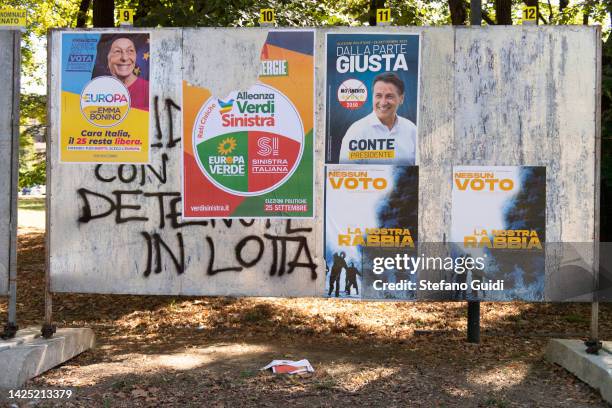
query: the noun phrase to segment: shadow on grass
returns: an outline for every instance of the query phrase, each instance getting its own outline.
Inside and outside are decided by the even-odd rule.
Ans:
[[[466,317],[466,302],[411,303],[407,302],[366,302],[312,298],[290,299],[111,295],[54,294],[54,321],[61,326],[87,326],[138,337],[146,335],[149,341],[140,348],[143,353],[158,340],[180,337],[211,339],[240,337],[244,334],[251,338],[274,338],[292,336],[314,336],[323,341],[366,342],[374,340],[402,343],[422,332],[425,336],[452,335],[465,337]],[[590,317],[590,304],[482,303],[482,337],[584,337],[588,336]],[[44,234],[30,234],[19,238],[18,309],[20,327],[40,323],[44,315]],[[603,338],[612,337],[612,309],[610,304],[602,304],[600,314],[600,332]]]
[[[465,343],[466,303],[383,303],[317,299],[286,299],[56,294],[54,298],[54,320],[60,326],[92,327],[97,334],[99,347],[34,380],[35,387],[57,387],[63,377],[89,368],[93,374],[101,364],[131,364],[135,355],[166,359],[167,364],[178,366],[201,348],[205,356],[181,369],[160,365],[153,372],[94,374],[91,385],[76,386],[76,394],[89,398],[79,402],[84,406],[132,406],[134,400],[147,404],[210,406],[225,404],[230,406],[275,405],[289,401],[298,406],[335,406],[340,404],[406,406],[604,406],[597,394],[562,370],[543,361],[543,349],[549,337],[587,337],[589,328],[590,304],[482,303],[482,344],[473,345]],[[44,259],[43,234],[20,237],[18,317],[21,327],[42,322],[44,301]],[[304,377],[280,377],[257,373],[258,369],[272,358],[310,358],[317,370],[315,375]],[[603,338],[612,338],[612,308],[610,304],[601,304],[600,333]],[[219,351],[232,345],[245,348],[240,354],[230,347],[225,355]],[[206,350],[213,350],[216,356],[208,358]]]
[[[519,349],[513,351],[488,338],[480,346],[468,345],[460,338],[452,336],[445,338],[414,339],[414,344],[395,345],[373,341],[355,348],[340,344],[332,346],[306,346],[295,343],[256,343],[241,353],[224,344],[213,344],[190,351],[187,357],[177,353],[164,353],[168,366],[157,367],[137,366],[130,372],[90,377],[92,372],[104,370],[96,363],[88,370],[88,357],[84,355],[28,384],[30,388],[70,387],[78,398],[72,402],[80,406],[274,406],[288,404],[299,406],[352,406],[495,407],[526,406],[551,407],[606,407],[597,393],[561,369],[542,360],[529,344],[513,344]],[[302,376],[277,376],[257,370],[274,358],[287,357],[308,358],[314,365],[316,373]],[[525,352],[524,356],[516,357],[516,351]],[[71,381],[86,384],[72,386]],[[115,363],[130,364],[117,359]]]
[[[18,197],[18,209],[23,210],[44,211],[46,207],[46,197]]]

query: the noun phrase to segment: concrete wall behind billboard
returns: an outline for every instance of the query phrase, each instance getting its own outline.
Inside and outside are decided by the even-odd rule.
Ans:
[[[57,147],[60,58],[60,31],[51,32],[51,140],[49,145],[51,285],[53,292],[73,292],[204,295],[321,296],[326,273],[322,252],[323,209],[322,198],[325,104],[324,30],[316,30],[316,216],[314,220],[236,220],[182,224],[175,212],[180,211],[181,78],[225,96],[230,89],[245,88],[255,81],[260,50],[266,35],[266,29],[157,29],[151,31],[152,164],[148,165],[95,165],[59,164]],[[498,165],[547,165],[547,241],[592,242],[596,239],[597,101],[597,70],[599,31],[590,27],[520,27],[471,29],[448,27],[371,27],[367,31],[422,33],[419,125],[420,205],[419,214],[419,242],[444,242],[450,231],[452,165]],[[564,284],[563,275],[551,273],[547,281],[547,291]],[[333,32],[362,32],[366,29],[338,28]],[[116,207],[119,196],[124,205],[134,206],[118,212]],[[240,265],[258,259],[250,268]],[[178,266],[184,255],[184,269]],[[145,218],[125,221],[127,217]]]

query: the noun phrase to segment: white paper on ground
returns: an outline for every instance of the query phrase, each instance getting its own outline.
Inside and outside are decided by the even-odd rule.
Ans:
[[[307,372],[314,372],[314,369],[307,359],[303,359],[298,361],[286,360],[275,360],[259,370],[264,370],[271,369],[275,373],[280,373],[295,374]]]

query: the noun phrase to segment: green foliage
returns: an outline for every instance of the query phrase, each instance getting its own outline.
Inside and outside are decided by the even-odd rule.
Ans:
[[[23,36],[22,47],[22,77],[30,79],[34,79],[38,84],[42,84],[44,80],[44,73],[38,72],[39,66],[42,61],[37,61],[34,54],[34,47],[46,36],[48,29],[74,26],[79,5],[79,1],[73,0],[2,0],[3,7],[12,7],[20,9],[25,9],[27,12],[27,21],[26,30]]]
[[[570,2],[566,8],[562,11],[557,3],[539,2],[539,11],[547,23],[559,25],[565,24],[569,25],[574,24],[583,24],[583,19],[586,13],[589,19],[589,24],[601,24],[603,27],[607,16],[607,8],[610,4],[610,0],[602,1],[583,0],[578,2],[574,1]],[[605,26],[604,31],[609,30]],[[542,24],[541,19],[539,24]]]
[[[171,1],[141,0],[136,4],[128,0],[117,3],[117,7],[129,7],[136,8],[135,25],[145,27],[181,27],[200,26],[223,27],[254,27],[259,25],[259,11],[263,8],[273,8],[276,12],[277,26],[318,26],[363,25],[368,23],[370,0],[330,0],[326,1],[308,0],[299,1],[283,0],[185,0]],[[386,6],[392,9],[394,25],[446,24],[449,20],[449,12],[445,1],[436,1],[420,2],[416,0],[389,0]]]
[[[606,38],[610,28],[605,26],[609,11],[612,6],[612,0],[584,0],[578,1],[572,0],[564,10],[560,12],[559,1],[542,1],[538,2],[538,8],[541,18],[538,18],[538,24],[542,25],[545,24],[556,25],[583,24],[583,18],[585,14],[589,16],[589,24],[599,24],[603,26],[604,35]],[[512,0],[512,12],[513,24],[520,24],[522,21],[522,10],[526,3],[524,0]],[[495,0],[483,0],[483,14],[495,21]],[[469,0],[466,0],[468,10],[469,8]]]
[[[23,167],[20,163],[19,176],[19,189],[35,185],[44,185],[46,182],[46,167],[45,152],[41,153],[34,153],[33,158],[27,161]]]
[[[26,125],[32,121],[35,121],[42,124],[46,123],[46,116],[47,112],[46,101],[46,95],[32,94],[28,94],[22,93],[20,97],[20,125],[22,126]]]
[[[250,0],[183,0],[173,1],[141,0],[137,7],[135,25],[140,26],[186,27],[195,26],[228,27],[253,27],[259,25],[259,10],[263,8],[272,8],[276,10],[276,17],[278,25],[285,26],[312,26],[346,24],[345,18],[326,2],[321,2],[313,0],[305,0],[300,2],[277,0],[262,1]]]
[[[22,94],[20,102],[20,131],[19,142],[20,146],[19,153],[19,188],[45,183],[46,166],[44,153],[36,153],[34,149],[34,143],[37,139],[41,141],[45,140],[46,123],[46,96],[35,94]]]
[[[227,1],[187,0],[170,1],[144,0],[120,0],[116,2],[116,8],[136,8],[135,25],[143,27],[177,27],[186,26],[251,27],[258,26],[259,10],[263,8],[272,8],[276,10],[277,25],[282,26],[307,26],[368,25],[370,0],[329,0],[325,1],[307,0],[302,1],[286,0],[231,0]],[[441,0],[418,1],[414,0],[388,0],[384,4],[392,10],[392,25],[441,25],[450,24],[450,15],[447,1]],[[547,24],[581,24],[584,13],[588,13],[591,23],[604,23],[611,0],[599,1],[584,0],[577,2],[573,1],[561,14],[558,4],[540,2],[539,11]],[[495,21],[495,0],[484,0],[482,12]],[[513,0],[512,14],[515,23],[519,23],[524,0]],[[469,10],[469,0],[465,0],[467,9]]]
[[[73,26],[76,20],[79,2],[74,0],[3,0],[3,6],[27,10],[27,23],[25,32],[22,37],[21,51],[22,55],[21,68],[22,84],[29,83],[42,86],[45,82],[46,70],[46,62],[44,54],[40,56],[35,53],[37,47],[44,47],[46,41],[45,37],[48,30],[53,28]],[[19,187],[45,183],[45,164],[44,153],[34,153],[34,140],[44,140],[46,125],[46,95],[22,94],[20,106],[20,132],[19,141],[20,145],[19,158]]]

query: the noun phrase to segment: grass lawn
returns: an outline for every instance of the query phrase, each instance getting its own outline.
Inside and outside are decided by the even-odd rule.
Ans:
[[[23,196],[18,198],[18,209],[22,210],[41,211],[45,211],[45,197],[31,197]]]
[[[57,293],[53,295],[54,320],[61,327],[88,327],[95,331],[97,346],[27,382],[22,389],[71,389],[71,399],[19,400],[19,406],[60,407],[269,407],[280,406],[311,407],[490,407],[599,408],[610,407],[596,391],[544,357],[549,338],[585,338],[589,332],[591,305],[586,303],[481,302],[481,343],[466,343],[466,302],[377,302],[308,298],[251,298],[144,296]],[[23,327],[40,324],[45,290],[45,232],[40,230],[18,234],[17,285],[18,324]],[[275,358],[296,360],[308,358],[316,372],[292,376],[275,374],[258,370]],[[600,303],[599,332],[601,339],[612,339],[612,303]],[[0,407],[18,406],[5,389],[0,391]],[[7,312],[8,300],[0,296],[0,324]],[[142,279],[163,279],[166,271]]]

